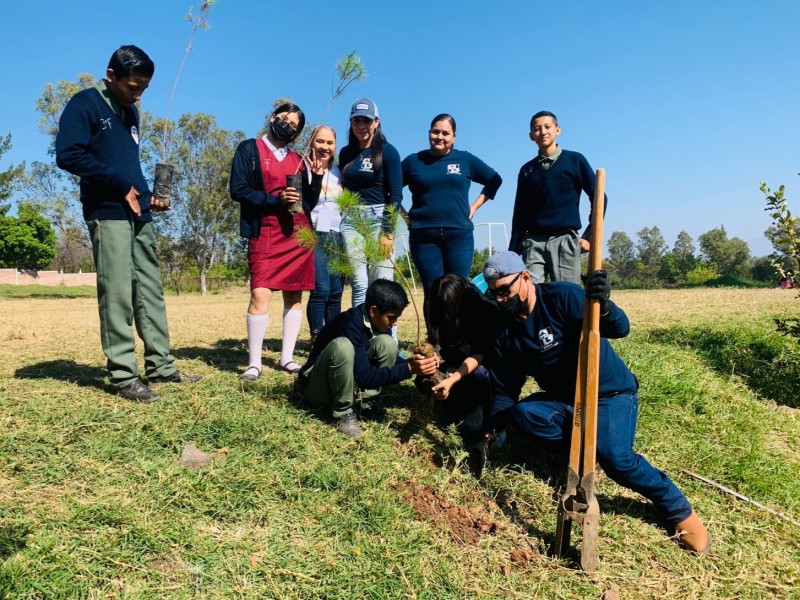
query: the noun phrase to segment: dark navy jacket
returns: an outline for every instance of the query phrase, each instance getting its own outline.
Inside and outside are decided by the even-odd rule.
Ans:
[[[83,206],[84,220],[127,220],[145,222],[151,221],[150,204],[151,192],[142,171],[139,155],[139,120],[136,106],[126,107],[122,121],[112,109],[96,88],[89,88],[74,95],[65,106],[59,121],[59,129],[56,139],[56,162],[59,167],[80,178],[80,200]],[[125,197],[132,187],[136,189],[142,214],[137,217],[125,201]]]
[[[545,235],[559,235],[571,230],[578,231],[581,226],[579,205],[582,191],[588,195],[590,202],[593,202],[595,187],[595,174],[586,158],[578,152],[563,150],[557,160],[547,169],[542,168],[537,157],[522,166],[518,176],[512,223],[512,231],[509,250],[519,252],[519,242],[526,233]],[[581,236],[589,241],[591,233],[591,222]]]
[[[526,320],[511,322],[497,338],[489,366],[492,384],[492,414],[494,423],[501,423],[504,415],[520,397],[522,388],[528,376],[532,376],[540,388],[556,400],[571,405],[574,401],[579,345],[583,319],[585,293],[583,287],[570,282],[553,282],[535,285],[537,299],[532,313]],[[629,333],[630,325],[626,313],[610,302],[610,312],[600,319],[600,335],[599,397],[604,397],[624,393],[637,393],[638,385],[636,378],[612,348],[607,338],[623,338]]]

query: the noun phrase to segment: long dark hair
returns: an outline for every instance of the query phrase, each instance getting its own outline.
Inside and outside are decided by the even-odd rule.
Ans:
[[[382,131],[380,122],[376,128],[370,145],[373,169],[376,176],[380,174],[382,170],[383,154],[383,149],[386,139]],[[353,159],[341,168],[343,173],[350,168],[360,151],[359,143],[352,130],[352,126],[348,124],[349,131],[347,148],[352,150]]]
[[[467,328],[466,324],[462,322],[460,311],[466,296],[471,293],[470,284],[466,279],[456,274],[446,274],[438,278],[432,283],[429,294],[429,340],[432,344],[442,346],[452,346],[457,345],[466,340]]]

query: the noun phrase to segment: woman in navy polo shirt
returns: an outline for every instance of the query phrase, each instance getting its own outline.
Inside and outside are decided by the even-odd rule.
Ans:
[[[421,278],[425,296],[426,316],[431,285],[436,278],[448,273],[468,277],[473,258],[474,244],[472,219],[479,208],[489,199],[493,199],[502,182],[500,175],[476,156],[453,147],[456,136],[456,122],[450,114],[440,114],[433,118],[429,132],[429,149],[409,155],[402,162],[403,184],[408,185],[412,195],[412,206],[409,212],[410,252]],[[473,202],[468,201],[470,186],[473,181],[484,186],[481,192]]]

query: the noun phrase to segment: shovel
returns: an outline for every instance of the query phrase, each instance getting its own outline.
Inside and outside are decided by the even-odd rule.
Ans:
[[[563,556],[569,546],[572,522],[577,522],[582,528],[581,567],[584,572],[594,572],[596,567],[598,534],[600,510],[596,495],[596,456],[600,336],[599,328],[600,300],[586,299],[585,303],[578,360],[570,452],[566,489],[558,504],[557,527],[553,552],[555,556]],[[592,229],[588,262],[588,274],[600,269],[602,264],[602,247],[605,169],[597,169],[595,191],[591,217]]]

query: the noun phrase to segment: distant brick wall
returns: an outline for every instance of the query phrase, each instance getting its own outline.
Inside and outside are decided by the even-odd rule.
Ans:
[[[21,285],[35,285],[56,286],[61,285],[68,286],[96,286],[96,273],[61,273],[57,271],[18,271],[15,269],[0,269],[0,284]]]

